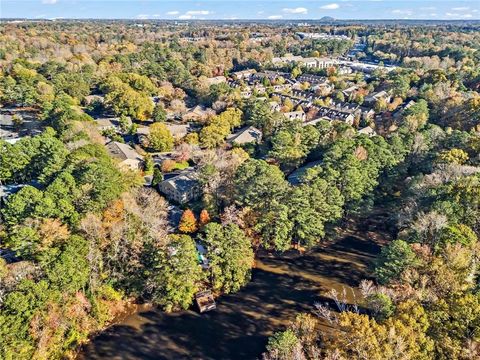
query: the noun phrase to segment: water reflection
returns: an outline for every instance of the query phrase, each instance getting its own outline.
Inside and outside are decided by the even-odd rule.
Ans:
[[[188,359],[216,360],[220,359],[245,360],[258,358],[265,348],[268,336],[293,319],[298,312],[312,311],[312,306],[316,301],[331,302],[325,295],[331,288],[340,289],[344,286],[357,286],[360,280],[366,277],[366,271],[373,255],[378,252],[378,246],[371,241],[352,236],[347,236],[337,242],[304,256],[261,257],[253,272],[252,281],[238,293],[221,297],[217,302],[217,310],[201,315],[193,311],[185,311],[168,315],[155,309],[137,313],[128,317],[120,324],[113,326],[95,339],[83,349],[78,359],[163,359],[167,360]]]

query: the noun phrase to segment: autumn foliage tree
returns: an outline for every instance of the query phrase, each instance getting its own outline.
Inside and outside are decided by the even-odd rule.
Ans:
[[[178,228],[180,232],[185,233],[193,233],[197,231],[198,227],[197,220],[192,210],[188,209],[183,212]]]
[[[203,209],[200,214],[199,219],[199,225],[202,226],[203,226],[210,222],[210,216],[207,210],[205,209]]]
[[[150,145],[154,150],[162,152],[168,151],[172,150],[174,143],[174,139],[170,131],[165,124],[158,122],[150,125],[150,133],[148,138]]]

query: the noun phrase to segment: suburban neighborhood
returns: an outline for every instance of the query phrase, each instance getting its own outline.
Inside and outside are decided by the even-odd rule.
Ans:
[[[329,1],[199,0],[170,1],[2,0],[0,31],[0,360],[94,359],[311,360],[480,360],[480,37],[479,6],[469,1]]]

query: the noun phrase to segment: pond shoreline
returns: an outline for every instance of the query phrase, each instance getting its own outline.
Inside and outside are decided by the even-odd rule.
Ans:
[[[333,303],[328,296],[330,289],[340,290],[350,288],[348,301],[357,301],[360,296],[356,287],[362,279],[369,278],[369,268],[374,257],[378,252],[386,235],[374,236],[366,229],[360,230],[337,231],[340,235],[336,240],[327,242],[308,252],[301,254],[295,251],[280,255],[272,254],[261,251],[258,255],[251,282],[237,293],[220,296],[217,300],[217,310],[200,315],[197,311],[189,310],[166,314],[154,306],[138,304],[133,314],[122,316],[120,322],[114,323],[98,334],[80,349],[77,359],[140,359],[144,360],[163,359],[168,360],[187,359],[212,360],[223,359],[240,360],[257,359],[264,350],[268,338],[273,332],[283,329],[299,312],[311,312],[315,302]],[[328,330],[328,324],[322,324],[323,330]]]

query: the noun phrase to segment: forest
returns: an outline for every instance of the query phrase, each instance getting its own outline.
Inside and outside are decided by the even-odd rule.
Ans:
[[[0,26],[0,115],[11,120],[8,130],[18,135],[27,124],[27,114],[34,115],[38,133],[11,139],[0,132],[0,186],[16,191],[0,198],[0,359],[50,359],[73,358],[81,345],[107,326],[132,303],[151,303],[167,312],[191,308],[196,292],[209,288],[217,296],[236,292],[249,283],[257,252],[309,251],[327,240],[346,220],[367,217],[375,210],[386,214],[392,241],[383,246],[371,269],[371,277],[357,284],[363,296],[354,305],[334,296],[336,307],[317,302],[310,313],[302,313],[270,337],[263,356],[265,360],[316,359],[474,359],[480,356],[480,33],[478,26],[368,26],[360,24],[337,26],[334,31],[350,40],[307,40],[298,38],[296,31],[334,32],[333,25],[318,25],[307,29],[293,25],[253,24],[207,25],[117,21],[36,22],[4,23]],[[380,67],[371,73],[342,73],[339,66],[316,71],[298,63],[274,67],[271,59],[288,55],[308,57],[344,57],[356,42],[365,45],[354,61],[375,61]],[[201,195],[184,203],[172,201],[157,186],[188,170],[195,173]],[[315,112],[332,104],[360,109],[349,122],[320,116]],[[139,167],[122,166],[108,148],[110,143],[129,147],[141,161]],[[260,141],[237,144],[229,136],[246,127],[262,134]],[[322,76],[331,89],[326,92],[299,78],[303,75]],[[262,79],[252,84],[233,75],[251,69]],[[297,89],[317,96],[309,105],[293,96]],[[208,268],[199,263],[198,243],[207,248]],[[173,130],[185,125],[188,133],[179,138]],[[329,323],[332,332],[319,331],[319,322]],[[172,206],[181,211],[178,221],[172,221]],[[392,71],[384,71],[383,63],[396,65]],[[98,126],[106,118],[116,126]],[[268,71],[283,72],[270,80]],[[383,91],[389,98],[372,97]],[[305,119],[287,117],[296,112]]]

